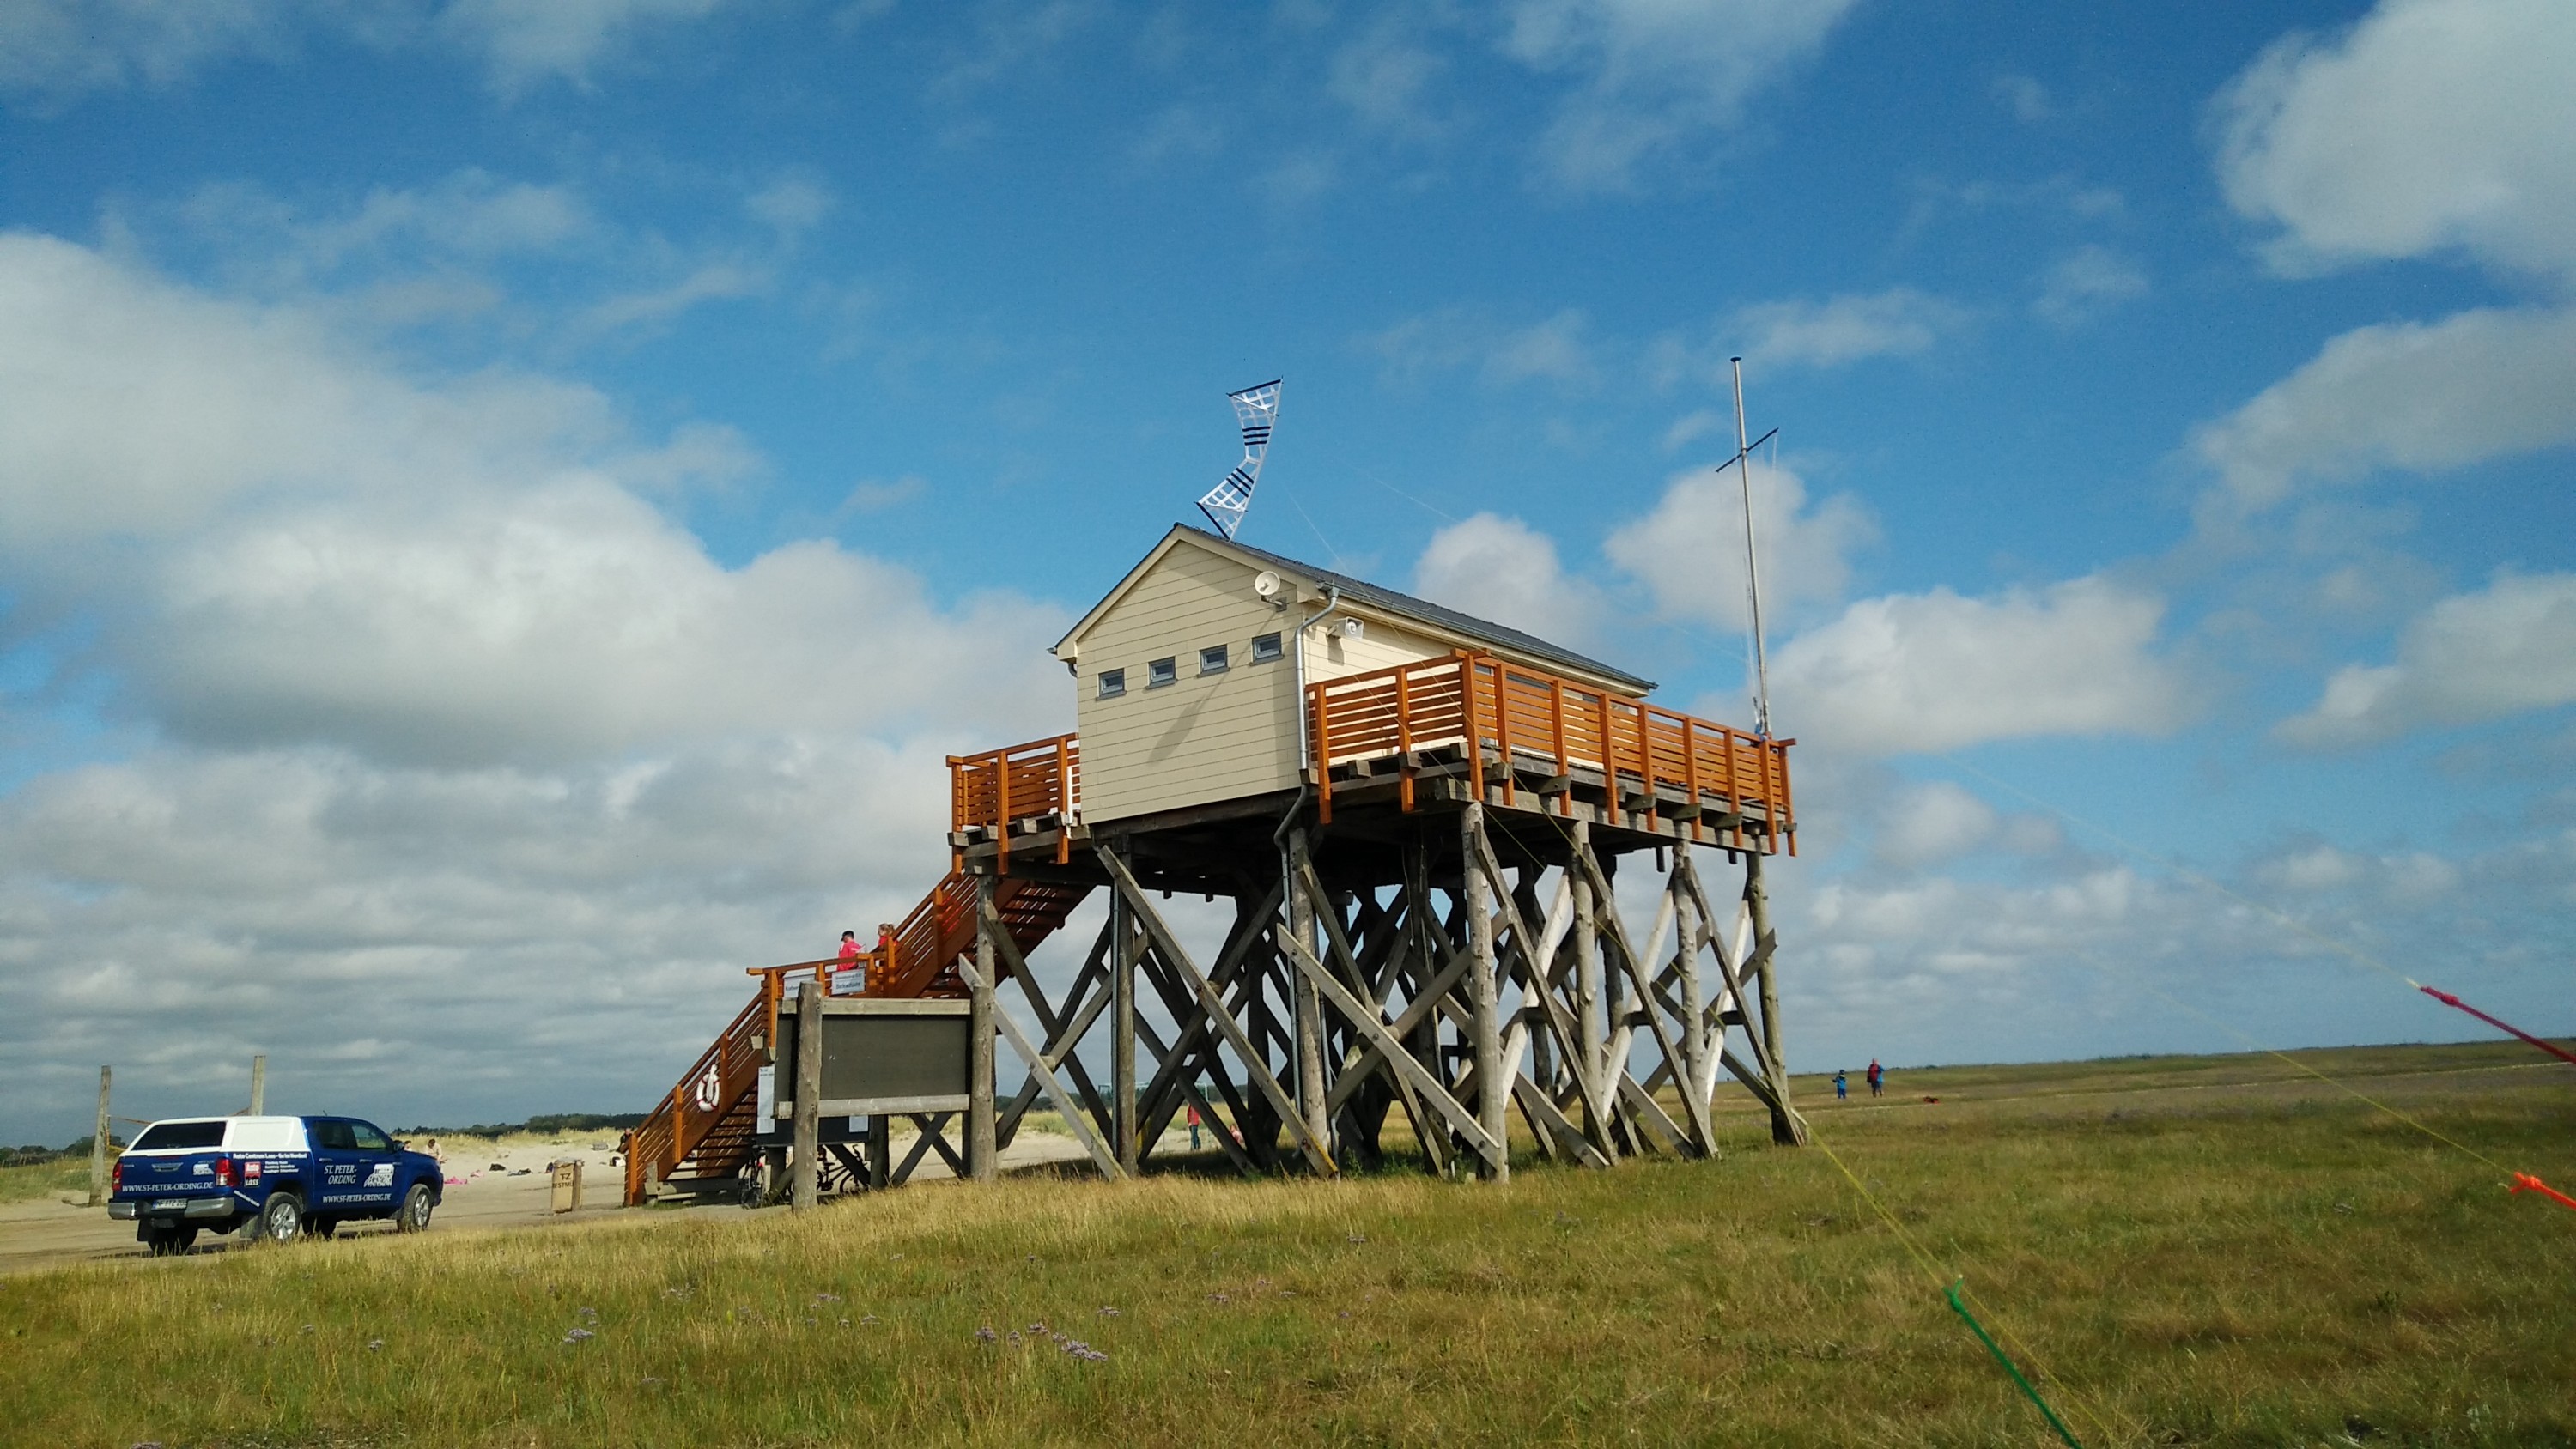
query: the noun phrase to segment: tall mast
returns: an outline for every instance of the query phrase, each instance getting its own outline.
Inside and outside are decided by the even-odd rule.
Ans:
[[[1740,445],[1736,463],[1742,490],[1746,534],[1750,617],[1756,678],[1755,721],[1757,734],[1767,739],[1771,734],[1764,635],[1760,606],[1758,561],[1749,474],[1749,447],[1743,394],[1741,357],[1730,358],[1733,375],[1735,417]]]

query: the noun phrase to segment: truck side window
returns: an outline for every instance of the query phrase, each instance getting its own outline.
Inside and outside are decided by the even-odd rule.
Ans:
[[[391,1144],[381,1132],[370,1124],[361,1122],[349,1124],[357,1150],[376,1151],[391,1150]]]
[[[321,1120],[311,1123],[311,1133],[313,1146],[328,1150],[355,1150],[355,1141],[351,1126],[348,1122],[335,1120]]]

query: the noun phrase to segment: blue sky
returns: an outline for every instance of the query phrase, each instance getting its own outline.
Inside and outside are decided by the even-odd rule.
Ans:
[[[1001,5],[10,0],[0,14],[0,1033],[20,1072],[0,1137],[74,1136],[99,1062],[114,1061],[135,1115],[225,1108],[254,1049],[282,1096],[414,1122],[640,1106],[732,1007],[743,966],[796,958],[915,899],[939,871],[944,753],[1069,728],[1072,699],[1043,648],[1234,461],[1227,389],[1284,375],[1284,415],[1246,539],[1535,629],[1659,679],[1667,702],[1747,719],[1726,358],[1745,356],[1753,425],[1784,440],[1757,474],[1779,727],[1799,737],[1807,853],[1778,875],[1794,1065],[2035,1058],[2242,1045],[2149,985],[2273,1044],[2453,1038],[2474,1027],[2318,944],[2330,937],[2540,1029],[2567,1032],[2576,911],[2576,241],[2576,21],[2543,0],[2071,10],[2067,6],[1541,0],[1491,7]]]

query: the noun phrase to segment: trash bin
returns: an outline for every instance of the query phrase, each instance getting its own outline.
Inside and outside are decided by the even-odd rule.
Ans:
[[[555,1162],[551,1165],[552,1183],[551,1207],[553,1212],[560,1214],[574,1212],[579,1208],[582,1177],[582,1162],[576,1159]]]

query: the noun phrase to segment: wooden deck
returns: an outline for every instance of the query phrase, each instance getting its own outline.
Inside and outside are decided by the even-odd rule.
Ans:
[[[1478,798],[1495,809],[1538,813],[1731,850],[1796,854],[1796,829],[1788,763],[1791,740],[1773,740],[1481,654],[1462,653],[1308,685],[1307,710],[1319,821],[1330,825],[1336,808],[1390,800],[1402,811]],[[970,756],[952,757],[952,847],[958,859],[991,856],[1006,875],[1015,859],[1068,864],[1090,837],[1082,821],[1079,741],[1066,734]],[[1266,796],[1236,812],[1231,801],[1183,812],[1195,818],[1278,813]],[[1119,822],[1120,833],[1149,832],[1165,821],[1150,817]]]

